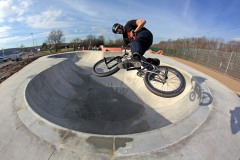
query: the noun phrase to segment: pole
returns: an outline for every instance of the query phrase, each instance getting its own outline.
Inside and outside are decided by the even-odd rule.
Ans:
[[[225,71],[224,75],[226,75],[231,61],[233,55],[233,51],[232,50],[231,55],[228,62],[227,67]]]
[[[33,50],[32,48],[32,53],[34,53],[34,42],[33,33],[31,33],[33,42],[33,48],[32,46]]]
[[[90,41],[89,50],[91,47],[91,37],[92,39],[91,34],[91,30],[93,29],[90,29]]]
[[[34,46],[34,42],[33,33],[31,33],[33,42],[33,48]]]
[[[37,47],[37,39],[35,39],[35,44]]]

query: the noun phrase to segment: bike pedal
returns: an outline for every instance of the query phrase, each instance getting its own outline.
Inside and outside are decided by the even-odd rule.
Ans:
[[[159,66],[160,64],[160,60],[156,58],[147,58],[146,61],[156,66]]]
[[[124,66],[127,70],[132,70],[141,69],[141,62],[131,63],[132,62],[128,63],[125,63]]]
[[[138,71],[137,74],[137,76],[142,77],[144,76],[144,72],[140,71]]]

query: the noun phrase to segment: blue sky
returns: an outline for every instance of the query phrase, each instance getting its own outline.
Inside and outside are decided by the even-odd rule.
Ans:
[[[65,35],[65,41],[68,42],[75,38],[85,39],[87,35],[91,34],[96,36],[103,35],[107,41],[109,39],[122,38],[118,35],[114,35],[111,31],[112,25],[116,22],[124,24],[129,20],[134,19],[145,19],[147,22],[145,26],[152,31],[154,38],[154,43],[164,40],[191,37],[198,37],[205,36],[211,38],[220,38],[226,41],[233,40],[240,40],[240,0],[0,0],[0,48],[7,48],[18,47],[22,45],[27,46],[32,46],[34,38],[34,44],[41,45],[46,39],[51,30],[56,29],[61,29]]]

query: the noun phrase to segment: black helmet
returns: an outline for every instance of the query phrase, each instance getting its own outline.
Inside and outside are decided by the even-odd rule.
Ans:
[[[123,27],[121,24],[117,23],[115,23],[112,28],[113,33],[115,33],[116,34],[118,29],[120,28],[124,28]]]

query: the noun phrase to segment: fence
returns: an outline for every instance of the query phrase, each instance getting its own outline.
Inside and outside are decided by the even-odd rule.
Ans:
[[[186,60],[191,61],[216,70],[219,71],[225,75],[231,76],[232,77],[238,80],[240,80],[240,53],[238,52],[225,52],[212,50],[196,49],[163,49],[165,55],[178,57]]]

